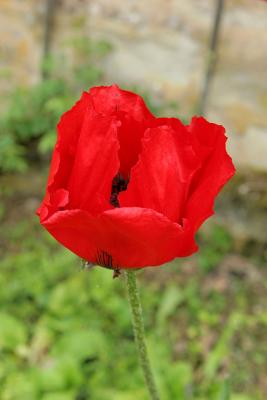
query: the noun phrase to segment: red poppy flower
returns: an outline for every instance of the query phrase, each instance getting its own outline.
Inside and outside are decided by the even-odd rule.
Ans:
[[[204,118],[193,117],[190,126],[185,126],[176,118],[156,118],[151,113],[140,96],[123,90],[114,85],[110,87],[96,87],[84,93],[74,107],[63,115],[58,125],[58,137],[53,154],[45,198],[37,212],[41,223],[59,242],[85,260],[115,269],[154,266],[167,262],[177,257],[188,256],[198,250],[194,238],[196,232],[205,219],[212,215],[214,199],[222,187],[234,173],[234,167],[225,147],[226,138],[224,127],[207,122]]]

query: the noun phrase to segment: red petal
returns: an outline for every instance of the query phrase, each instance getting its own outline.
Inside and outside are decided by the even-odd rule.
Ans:
[[[143,146],[139,161],[132,170],[129,185],[125,192],[120,193],[119,202],[122,207],[139,207],[150,208],[159,212],[166,216],[172,221],[176,222],[181,221],[184,204],[191,178],[198,166],[198,161],[192,148],[182,139],[183,135],[189,136],[184,127],[182,132],[176,132],[169,126],[161,126],[147,131],[143,140]]]
[[[49,200],[49,204],[44,204],[38,211],[38,215],[40,215],[40,219],[41,223],[48,217],[48,215],[56,212],[61,209],[64,209],[69,203],[69,192],[66,190],[61,188],[56,190],[50,194]]]
[[[54,162],[52,162],[52,170],[50,174],[48,184],[50,188],[54,182],[56,187],[64,187],[68,181],[69,177],[69,173],[71,170],[75,155],[77,145],[80,135],[87,109],[89,109],[91,102],[90,96],[86,91],[82,95],[80,100],[68,111],[62,115],[57,127],[58,137],[54,152],[56,153]]]
[[[66,207],[69,202],[69,192],[64,189],[59,189],[57,190],[51,194],[50,199],[52,204],[56,204],[54,205],[58,208],[61,208]]]
[[[118,136],[120,144],[119,156],[120,162],[120,172],[127,180],[131,169],[137,161],[141,148],[141,140],[146,129],[156,119],[149,111],[141,97],[133,93],[120,89],[117,85],[106,87],[96,87],[91,89],[90,93],[95,110],[100,113],[106,115],[116,115],[121,122],[121,125],[118,130]]]
[[[73,164],[75,154],[75,150],[82,126],[86,108],[90,102],[90,97],[88,93],[84,92],[81,97],[81,98],[70,110],[63,114],[57,127],[58,134],[57,141],[52,157],[49,175],[47,185],[47,189],[45,197],[37,212],[39,215],[43,206],[50,206],[50,194],[57,189],[66,187],[71,169]]]
[[[117,136],[117,128],[120,123],[112,116],[104,116],[95,112],[94,110],[89,110],[85,117],[83,126],[76,149],[75,160],[68,186],[70,194],[70,208],[86,210],[93,214],[101,212],[107,209],[111,208],[110,200],[112,181],[119,169],[119,160],[118,156],[119,144]]]
[[[121,122],[121,125],[118,129],[118,136],[120,144],[119,156],[120,162],[120,172],[126,180],[128,179],[131,169],[136,163],[141,150],[141,140],[144,134],[146,127],[145,122],[141,121],[137,121],[133,119],[130,115],[120,113],[119,118]]]
[[[210,216],[214,213],[213,209],[214,201],[216,196],[224,185],[235,173],[235,169],[231,157],[227,154],[225,144],[227,139],[225,135],[225,130],[222,126],[210,123],[203,118],[194,117],[188,129],[192,136],[192,139],[195,150],[200,157],[202,165],[200,169],[196,174],[191,185],[185,212],[185,216],[194,227],[195,230]]]
[[[130,268],[160,265],[171,260],[176,257],[187,256],[198,250],[194,242],[192,232],[188,229],[186,220],[184,223],[184,228],[170,221],[164,216],[152,210],[137,208],[117,208],[112,210],[106,211],[102,214],[95,217],[84,211],[77,210],[57,212],[43,223],[47,230],[61,243],[79,256],[89,261],[95,262],[99,262],[99,256],[105,252],[112,257],[112,264],[114,268]]]
[[[154,118],[154,117],[148,109],[145,104],[142,98],[138,95],[134,93],[124,90],[120,89],[116,84],[111,86],[105,86],[95,87],[90,89],[90,95],[91,95],[95,110],[100,113],[109,115],[118,112],[122,112],[130,114],[132,118],[138,121],[141,121],[145,119]]]

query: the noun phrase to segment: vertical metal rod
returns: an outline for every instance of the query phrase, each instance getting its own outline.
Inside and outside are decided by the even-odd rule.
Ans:
[[[211,34],[210,39],[208,54],[205,73],[202,90],[201,92],[198,109],[199,114],[203,115],[206,110],[212,80],[215,70],[216,64],[220,30],[224,8],[224,0],[216,0],[216,5],[215,12]]]
[[[45,65],[51,53],[51,48],[54,30],[55,24],[55,13],[58,1],[59,0],[46,0],[45,18],[44,25],[44,32],[43,49],[42,70],[42,75],[43,79],[44,79],[48,78],[49,72],[48,74],[47,66]]]

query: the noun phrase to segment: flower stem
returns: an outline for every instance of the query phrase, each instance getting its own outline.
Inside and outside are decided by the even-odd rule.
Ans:
[[[160,398],[156,386],[150,363],[148,357],[147,348],[145,340],[145,334],[143,320],[142,310],[139,293],[137,286],[136,275],[135,271],[130,270],[126,270],[125,273],[129,300],[131,308],[132,316],[133,327],[136,345],[139,354],[140,362],[143,372],[148,391],[149,391],[150,397],[151,400],[160,400]]]

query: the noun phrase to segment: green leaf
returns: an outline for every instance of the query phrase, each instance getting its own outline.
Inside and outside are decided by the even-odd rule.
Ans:
[[[213,379],[220,365],[224,358],[224,357],[228,355],[228,349],[230,345],[230,341],[236,330],[242,322],[242,315],[237,313],[233,313],[230,317],[222,333],[222,334],[217,343],[212,350],[208,355],[206,362],[204,366],[204,375],[209,381]]]
[[[76,361],[72,359],[67,355],[66,356],[62,355],[61,359],[47,359],[47,363],[43,367],[39,369],[39,383],[42,390],[46,392],[49,391],[60,391],[62,390],[78,388],[82,381],[82,374]]]
[[[167,362],[167,358],[165,361],[166,363],[159,376],[161,384],[161,390],[163,394],[163,399],[180,399],[187,400],[192,399],[193,387],[193,374],[192,369],[190,363],[185,362],[181,361],[175,363]]]
[[[78,331],[72,331],[67,333],[57,342],[53,348],[52,353],[55,356],[59,356],[67,352],[69,356],[78,361],[79,362],[87,358],[98,356],[102,353],[105,353],[106,344],[105,341],[105,336],[100,331],[94,330],[90,330],[90,327],[88,330]]]
[[[5,313],[0,313],[0,349],[6,349],[16,351],[17,347],[25,343],[27,338],[26,328],[22,322],[13,316]]]
[[[34,374],[31,373],[31,371],[25,373],[21,373],[17,371],[8,376],[7,380],[4,385],[3,390],[1,393],[1,400],[39,400],[38,392],[39,393],[38,383],[35,378]]]
[[[160,304],[157,314],[157,321],[159,325],[163,325],[167,318],[174,314],[177,309],[177,308],[184,298],[184,296],[180,289],[176,286],[168,286],[163,295]]]
[[[218,398],[218,400],[231,400],[231,387],[229,378],[228,378],[223,381],[221,386],[220,391]]]
[[[75,397],[75,392],[71,391],[62,391],[60,392],[54,392],[46,394],[42,396],[42,400],[73,400]]]

